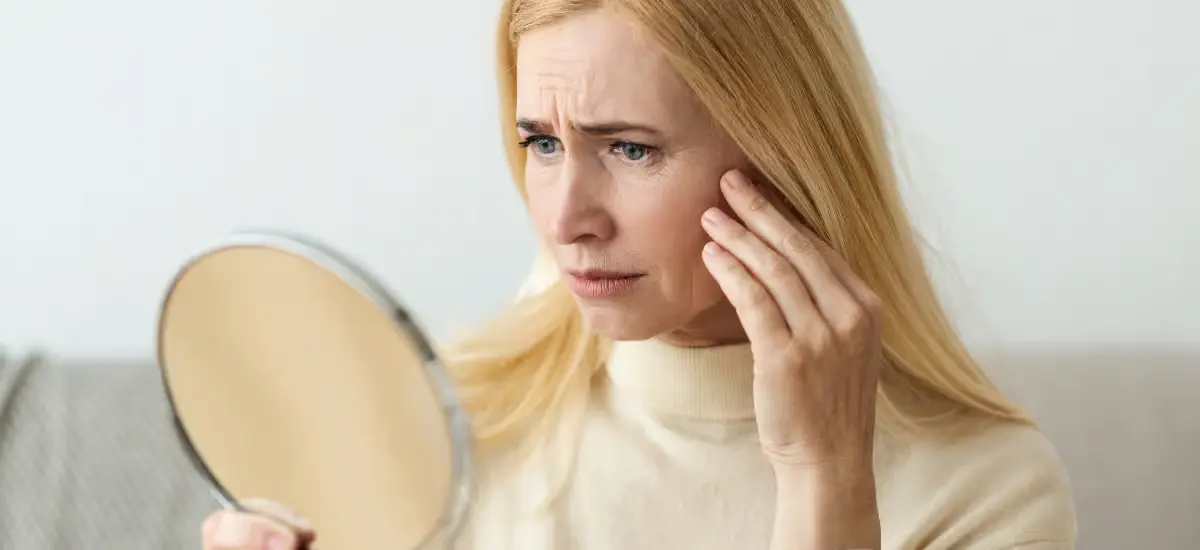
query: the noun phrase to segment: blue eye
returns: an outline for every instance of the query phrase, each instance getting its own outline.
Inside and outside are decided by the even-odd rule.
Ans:
[[[543,156],[547,156],[555,154],[558,150],[559,143],[557,139],[549,136],[531,136],[519,143],[519,147],[526,148],[533,146],[535,152]]]
[[[557,142],[555,140],[543,139],[535,142],[534,144],[535,148],[539,153],[547,155],[552,154],[556,151]]]
[[[621,154],[631,161],[639,161],[646,157],[649,152],[647,146],[639,144],[626,142],[618,142],[614,147],[619,149]]]
[[[641,163],[652,162],[652,157],[656,154],[657,150],[655,147],[638,143],[626,141],[615,141],[610,146],[610,152],[620,156],[626,162],[641,164]]]

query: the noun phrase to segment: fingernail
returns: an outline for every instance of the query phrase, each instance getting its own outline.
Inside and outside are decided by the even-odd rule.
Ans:
[[[712,225],[716,225],[722,223],[728,219],[728,216],[718,208],[710,208],[704,213],[703,218],[704,221]]]
[[[266,550],[292,550],[286,537],[280,535],[276,533],[267,534],[266,545]]]
[[[743,184],[740,173],[734,171],[730,171],[723,176],[721,182],[726,190],[738,190]]]
[[[216,546],[226,546],[235,547],[246,543],[251,533],[251,522],[240,515],[231,513],[222,513],[215,528],[213,538]]]
[[[710,242],[705,245],[702,252],[706,255],[716,257],[720,252],[720,247],[714,242]]]

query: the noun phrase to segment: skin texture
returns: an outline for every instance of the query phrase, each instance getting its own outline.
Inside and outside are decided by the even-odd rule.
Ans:
[[[526,188],[535,225],[563,271],[593,268],[645,274],[628,293],[611,299],[576,298],[591,329],[617,340],[657,337],[679,345],[701,345],[750,340],[755,362],[755,403],[761,443],[780,483],[773,548],[877,548],[880,536],[871,461],[882,317],[880,300],[835,253],[811,232],[788,223],[746,177],[747,159],[651,44],[642,39],[632,25],[612,12],[598,11],[524,34],[517,47],[517,125],[527,146]],[[589,132],[589,126],[651,126],[655,131]]]
[[[724,292],[728,295],[748,335],[754,359],[754,398],[760,445],[775,470],[777,485],[775,529],[772,540],[772,550],[823,548],[879,549],[881,535],[873,471],[875,400],[881,356],[882,302],[834,251],[805,228],[792,226],[741,173],[726,173],[721,186],[741,223],[715,208],[706,211],[702,223],[714,241],[705,246],[704,259]]]
[[[612,299],[576,298],[591,329],[617,340],[660,338],[677,345],[700,346],[749,341],[754,356],[756,417],[764,455],[774,467],[778,484],[772,550],[863,549],[880,548],[880,530],[872,465],[875,398],[881,354],[882,308],[878,298],[829,247],[807,229],[790,225],[749,180],[746,158],[659,54],[623,18],[601,10],[524,34],[518,46],[518,128],[527,145],[526,190],[535,227],[562,270],[601,269],[644,274],[627,293]],[[280,506],[264,502],[261,515],[216,512],[203,528],[205,550],[291,548],[311,540],[315,534]],[[610,128],[619,124],[649,127],[652,131]]]
[[[257,499],[242,503],[250,512],[217,511],[207,517],[201,527],[204,550],[286,550],[308,548],[316,538],[309,523],[289,509],[277,503]]]
[[[718,183],[724,171],[746,167],[747,159],[660,55],[625,19],[599,11],[526,33],[519,41],[517,57],[517,118],[534,124],[519,124],[518,131],[528,141],[525,180],[531,214],[539,234],[563,270],[594,268],[647,274],[619,299],[576,299],[591,329],[617,340],[639,340],[658,336],[680,345],[706,345],[746,340],[735,313],[701,259],[701,249],[710,240],[698,222],[704,210],[724,203]],[[589,127],[621,123],[649,127],[647,131],[589,132]]]

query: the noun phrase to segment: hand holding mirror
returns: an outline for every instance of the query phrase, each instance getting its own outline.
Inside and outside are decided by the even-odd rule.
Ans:
[[[179,439],[223,507],[240,510],[245,499],[262,498],[282,503],[310,520],[324,550],[403,550],[447,547],[463,517],[468,495],[469,428],[449,378],[426,336],[401,304],[363,270],[326,247],[306,239],[274,233],[239,233],[199,252],[177,272],[162,303],[157,336],[157,354]]]

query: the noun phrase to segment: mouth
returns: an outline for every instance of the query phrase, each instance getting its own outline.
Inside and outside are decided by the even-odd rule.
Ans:
[[[566,270],[568,286],[575,294],[585,299],[610,299],[618,297],[630,291],[641,278],[645,277],[645,273],[611,271],[605,270],[588,269],[584,270]]]
[[[567,270],[566,273],[572,277],[590,280],[617,279],[631,278],[644,276],[644,273],[632,272],[624,272],[595,269],[586,269],[582,270]]]

